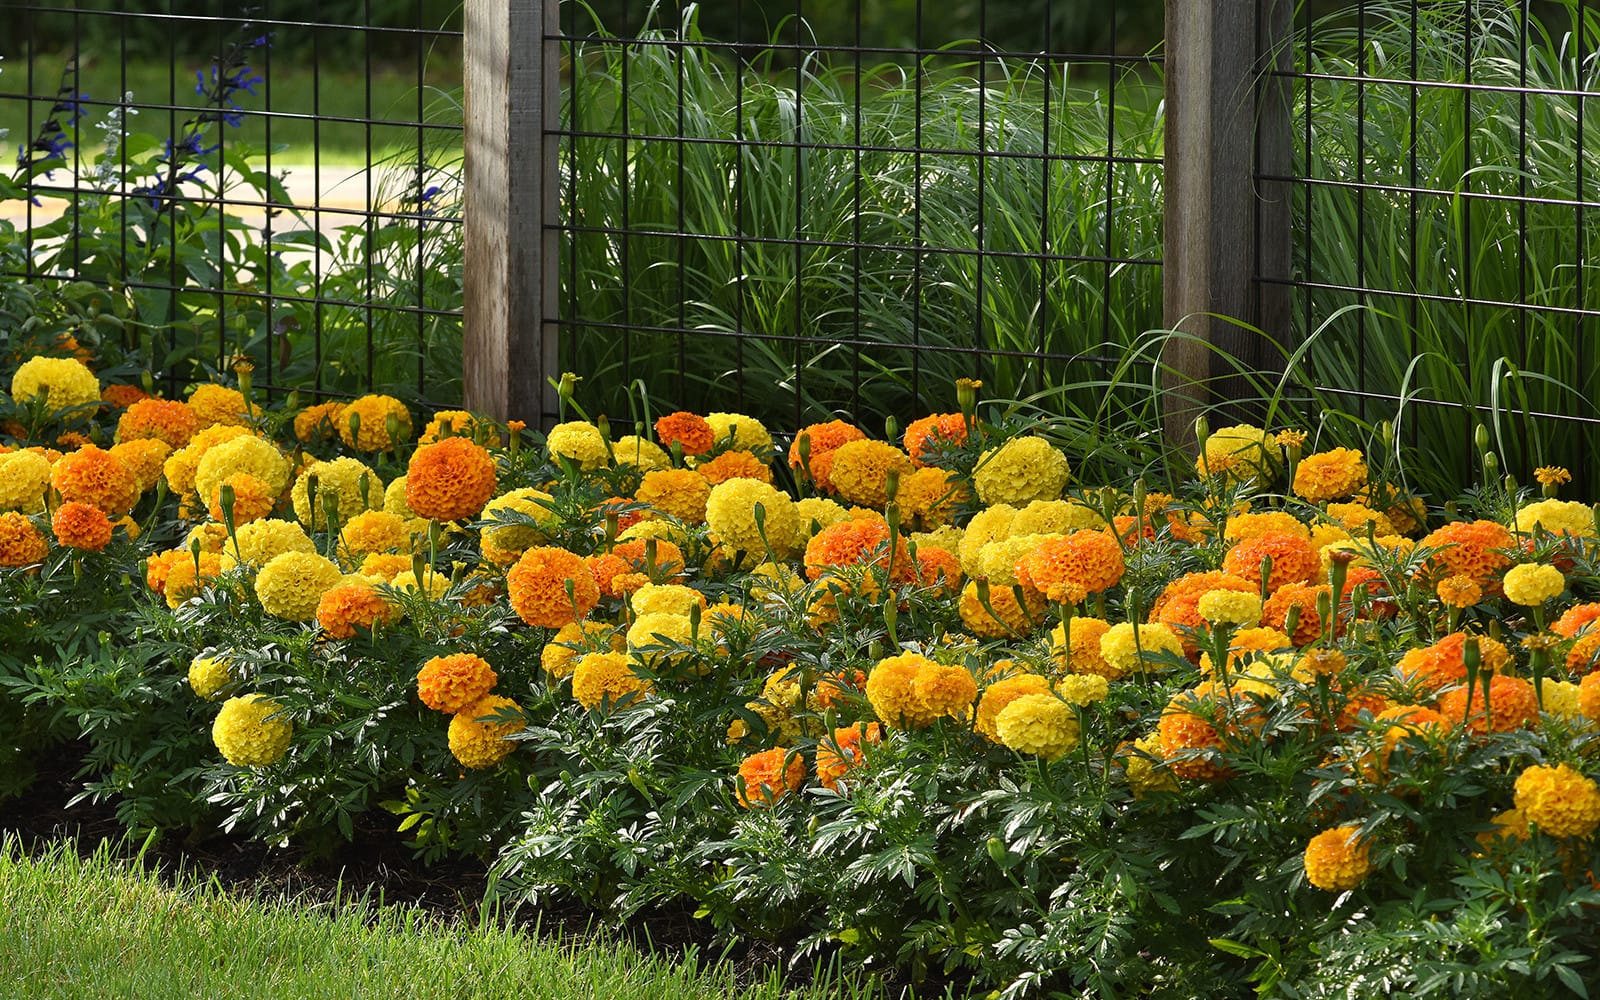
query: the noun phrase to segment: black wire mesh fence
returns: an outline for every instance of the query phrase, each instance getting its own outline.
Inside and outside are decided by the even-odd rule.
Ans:
[[[32,307],[65,313],[67,330],[102,357],[142,358],[175,385],[248,358],[257,385],[345,395],[376,390],[449,401],[460,398],[460,81],[463,34],[434,0],[309,4],[292,0],[263,0],[251,5],[209,0],[164,0],[151,10],[125,3],[7,3],[7,32],[0,44],[0,125],[17,151],[7,202],[0,203],[0,278],[55,290],[49,301]],[[27,323],[13,316],[9,336],[25,340]]]
[[[1303,4],[1292,34],[1293,69],[1280,74],[1294,86],[1295,169],[1258,175],[1264,190],[1293,192],[1297,336],[1315,338],[1307,354],[1311,377],[1333,404],[1363,420],[1399,419],[1401,441],[1436,442],[1457,482],[1476,478],[1475,427],[1485,425],[1502,469],[1528,483],[1536,466],[1564,465],[1592,480],[1600,469],[1587,455],[1599,422],[1597,353],[1586,344],[1598,314],[1590,249],[1595,240],[1600,96],[1595,54],[1600,45],[1597,5],[1583,0],[1539,4],[1520,0],[1368,0],[1329,11],[1327,5]]]
[[[1049,392],[1048,406],[1095,412],[1144,331],[1161,326],[1161,100],[1156,5],[1102,5],[1093,32],[1073,31],[1060,15],[1075,5],[1048,1],[1026,5],[1036,15],[1019,31],[1014,3],[908,4],[892,24],[868,17],[872,3],[765,5],[738,0],[710,14],[689,3],[662,3],[611,24],[579,4],[564,4],[558,33],[564,86],[559,113],[561,365],[603,385],[632,386],[690,409],[737,408],[788,427],[845,413],[865,422],[952,405],[955,377],[977,378],[1000,397]]]

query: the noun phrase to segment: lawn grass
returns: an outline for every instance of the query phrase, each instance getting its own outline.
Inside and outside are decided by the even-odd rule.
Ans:
[[[426,57],[421,78],[420,110],[417,66],[413,63],[375,62],[369,83],[363,57],[324,59],[318,68],[299,60],[252,67],[266,78],[255,96],[240,94],[241,126],[225,130],[228,143],[245,142],[262,151],[270,146],[284,163],[358,166],[416,146],[460,145],[460,131],[431,127],[419,130],[418,122],[460,126],[461,52],[441,50]],[[99,154],[102,143],[101,123],[121,96],[131,94],[136,113],[127,122],[128,129],[163,136],[174,134],[200,107],[193,74],[204,67],[204,60],[171,66],[164,60],[133,59],[124,67],[117,58],[88,55],[81,61],[77,90],[89,96],[75,142],[87,159]],[[7,149],[25,143],[48,115],[68,54],[36,54],[31,68],[20,59],[0,63],[0,131],[9,130]],[[339,119],[373,120],[398,124],[369,125]],[[29,102],[23,94],[39,95]]]
[[[738,997],[765,1000],[880,996],[882,991],[850,982],[822,982],[803,990],[786,990],[774,975],[740,982],[730,961],[701,964],[693,952],[677,958],[649,955],[601,938],[557,944],[484,920],[475,925],[451,923],[417,909],[374,905],[366,900],[310,905],[294,899],[243,899],[189,873],[170,881],[116,859],[113,847],[103,844],[86,859],[64,841],[30,856],[9,836],[0,846],[0,998],[146,998],[249,995],[275,998],[448,997],[632,998],[661,1000]]]

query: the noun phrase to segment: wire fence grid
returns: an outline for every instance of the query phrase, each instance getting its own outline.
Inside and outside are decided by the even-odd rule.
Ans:
[[[460,29],[442,28],[425,0],[348,3],[347,20],[306,18],[307,4],[268,0],[246,6],[221,0],[165,0],[156,11],[139,5],[7,3],[10,32],[0,46],[0,123],[17,152],[14,170],[26,196],[0,206],[0,221],[13,225],[21,253],[0,259],[7,280],[82,280],[110,289],[124,348],[144,349],[174,386],[247,357],[260,386],[342,396],[381,389],[410,397],[459,394],[459,261]]]

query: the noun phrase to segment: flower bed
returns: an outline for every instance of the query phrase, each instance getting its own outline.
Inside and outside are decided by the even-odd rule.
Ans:
[[[1396,464],[1243,425],[1206,433],[1192,473],[1170,484],[1079,484],[1048,426],[1009,423],[961,383],[958,411],[923,416],[881,441],[840,420],[798,428],[784,448],[750,416],[670,413],[619,437],[578,410],[544,435],[450,411],[426,420],[385,396],[295,410],[257,405],[243,365],[234,385],[197,385],[181,403],[100,382],[76,359],[28,360],[13,379],[12,448],[0,455],[0,555],[5,599],[0,708],[18,768],[71,737],[84,740],[86,793],[114,802],[127,824],[328,847],[346,838],[401,837],[422,865],[451,856],[483,857],[500,898],[531,905],[559,897],[617,913],[685,899],[727,934],[781,941],[801,960],[826,951],[909,980],[949,975],[1002,994],[1221,995],[1447,988],[1458,994],[1577,990],[1596,973],[1584,944],[1595,888],[1597,656],[1594,510],[1558,498],[1562,470],[1539,469],[1542,497],[1515,488],[1485,453],[1486,485],[1439,509],[1406,492]]]

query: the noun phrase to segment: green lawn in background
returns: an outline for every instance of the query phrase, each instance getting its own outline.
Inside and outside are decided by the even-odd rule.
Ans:
[[[375,63],[370,89],[362,56],[324,59],[320,71],[302,62],[275,62],[255,95],[239,94],[238,102],[246,117],[241,127],[225,129],[227,142],[244,141],[264,150],[269,141],[286,163],[310,163],[319,148],[322,163],[339,166],[359,165],[382,158],[398,149],[416,150],[419,140],[418,121],[459,125],[460,52],[432,54],[424,63],[421,114],[419,118],[416,64]],[[130,92],[138,114],[129,116],[127,129],[164,137],[175,133],[199,108],[195,73],[209,66],[201,61],[171,69],[165,61],[131,61],[124,69],[115,58],[98,58],[88,53],[79,72],[78,90],[95,102],[108,102]],[[0,64],[0,131],[8,130],[0,165],[9,170],[17,147],[26,143],[48,115],[66,57],[49,55],[35,58],[30,82],[28,65],[9,59]],[[104,147],[103,125],[111,108],[91,103],[78,126],[77,143],[90,160]],[[460,144],[460,132],[428,128],[421,137],[431,151]],[[356,122],[312,121],[313,114],[325,119],[382,119],[406,124],[367,126]],[[16,95],[28,93],[40,96],[32,102]],[[166,104],[186,109],[171,112]]]
[[[866,998],[881,994],[848,982],[820,983],[806,990],[786,990],[771,976],[737,977],[734,962],[721,961],[702,968],[693,952],[680,956],[650,955],[600,938],[557,944],[513,929],[446,921],[416,909],[352,902],[336,905],[289,899],[245,900],[193,876],[179,877],[175,889],[153,875],[118,862],[105,844],[91,858],[81,859],[70,844],[58,844],[31,859],[8,837],[0,845],[0,1000],[86,1000],[133,997],[155,1000],[209,996],[247,996],[282,998],[433,998],[537,996],[549,1000],[604,997],[619,1000],[694,1000],[722,998],[817,1000],[826,997]]]

